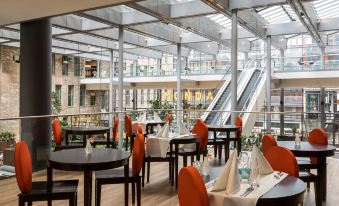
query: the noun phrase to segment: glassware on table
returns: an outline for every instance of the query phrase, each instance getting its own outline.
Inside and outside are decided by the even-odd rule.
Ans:
[[[200,174],[202,173],[201,169],[201,165],[200,161],[196,160],[198,161],[193,162],[192,166],[198,170]]]
[[[297,148],[297,149],[301,147],[301,135],[300,134],[296,134],[295,139],[295,148]]]
[[[247,152],[240,152],[240,154],[238,158],[239,158],[239,165],[240,163],[239,173],[242,181],[243,180],[248,181],[250,178],[250,168],[248,168],[249,156]]]
[[[257,179],[259,175],[259,171],[258,162],[257,158],[255,158],[254,166],[255,167],[251,168],[251,176],[250,174],[251,178],[250,176],[251,182],[251,187],[254,188],[259,187],[259,185],[257,181]]]
[[[210,170],[210,166],[208,161],[208,157],[207,155],[204,159],[204,160],[201,166],[202,174],[202,175],[207,176],[209,175]]]

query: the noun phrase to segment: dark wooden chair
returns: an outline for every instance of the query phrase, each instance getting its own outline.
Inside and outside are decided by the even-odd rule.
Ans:
[[[137,189],[137,205],[140,206],[141,204],[141,181],[140,172],[142,167],[145,149],[144,137],[143,134],[137,134],[134,144],[132,159],[132,168],[129,172],[128,177],[128,182],[132,184],[132,203],[135,203],[135,186]],[[109,170],[99,171],[95,172],[95,184],[96,192],[95,194],[96,206],[100,206],[101,198],[101,186],[107,184],[121,184],[125,183],[125,177],[124,170],[115,169],[113,170]],[[124,194],[127,195],[129,194]]]
[[[15,160],[16,175],[17,183],[21,192],[18,196],[19,198],[19,206],[24,206],[26,202],[31,206],[33,201],[48,201],[48,205],[51,205],[51,200],[68,200],[70,206],[77,206],[77,194],[78,180],[68,180],[45,182],[47,181],[32,182],[32,168],[30,154],[27,144],[22,141],[16,144],[15,148],[15,152],[14,156]]]
[[[208,133],[208,129],[205,123],[200,119],[198,119],[194,126],[192,130],[192,133],[200,137],[199,150],[193,149],[193,151],[188,151],[182,148],[179,149],[178,154],[178,155],[183,157],[183,164],[185,168],[187,165],[187,158],[190,157],[191,157],[191,163],[195,162],[194,161],[194,156],[195,156],[199,157],[202,153],[205,156],[207,153]],[[192,145],[192,149],[193,147],[195,145]]]
[[[83,143],[73,144],[69,145],[63,144],[63,138],[61,124],[60,120],[56,119],[54,121],[53,119],[52,126],[53,134],[53,138],[55,145],[55,151],[56,151],[60,150],[65,149],[82,148],[83,147]]]

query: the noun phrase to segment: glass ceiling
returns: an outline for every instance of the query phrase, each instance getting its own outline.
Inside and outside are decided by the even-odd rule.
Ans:
[[[337,0],[319,0],[313,2],[313,6],[316,11],[319,18],[321,19],[328,18],[339,17],[339,1]]]
[[[275,6],[259,9],[257,9],[258,13],[270,24],[287,23],[293,21],[299,21],[297,16],[290,6],[288,5],[283,5],[279,6]]]

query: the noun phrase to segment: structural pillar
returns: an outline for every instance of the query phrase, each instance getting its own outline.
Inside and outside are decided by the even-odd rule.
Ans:
[[[137,93],[137,89],[133,88],[133,95],[132,93],[133,97],[133,110],[137,110],[137,101],[138,103],[137,95],[138,97]]]
[[[335,123],[337,119],[336,113],[337,115],[337,91],[334,91],[333,95],[332,99],[333,98],[332,102],[333,104],[333,110],[334,119]]]
[[[267,112],[271,112],[271,36],[267,36],[266,43],[266,50],[267,54],[266,63],[266,100]],[[267,125],[267,132],[271,133],[271,114],[269,113],[267,113],[266,117]]]
[[[284,71],[284,49],[280,49],[280,70],[283,71]]]
[[[113,61],[114,57],[113,50],[112,48],[110,51],[110,61],[109,84],[109,116],[110,134],[110,140],[113,140],[113,130],[112,125],[114,125],[113,116],[114,107],[113,100],[113,94],[116,94],[114,93],[113,92],[114,88],[113,87],[114,69],[114,65]]]
[[[244,70],[248,62],[248,52],[244,52],[244,57],[243,68]]]
[[[51,49],[52,37],[52,29],[50,19],[42,19],[20,24],[20,117],[27,116],[51,115],[51,71],[52,53]],[[32,119],[21,119],[21,140],[25,141],[28,144],[31,155],[33,169],[34,171],[46,168],[46,164],[51,150],[51,118],[36,118]]]
[[[321,52],[321,60],[320,61],[321,65],[321,69],[323,69],[324,71],[325,67],[325,47],[322,47],[320,48]]]
[[[237,37],[238,33],[237,22],[237,10],[232,10],[232,22],[231,45],[231,94],[231,111],[233,111],[233,113],[231,115],[232,119],[232,123],[236,121],[235,120],[238,115],[238,114],[234,112],[235,111],[237,111],[237,70],[238,50],[238,41]]]
[[[325,129],[325,123],[326,119],[325,114],[325,88],[321,88],[320,91],[320,127],[323,129]]]
[[[284,119],[284,99],[285,101],[284,96],[285,98],[284,92],[284,88],[281,88],[280,91],[280,113],[281,111],[280,118],[280,135],[284,135],[284,129],[285,125],[283,124],[285,124]]]
[[[118,132],[119,136],[118,141],[118,146],[121,150],[123,146],[124,121],[125,122],[124,114],[123,109],[123,59],[124,61],[123,52],[123,43],[124,27],[123,25],[119,25],[119,58],[118,85],[118,98],[119,124],[119,128]]]
[[[181,132],[181,123],[180,125],[181,119],[181,111],[182,107],[181,104],[182,100],[181,91],[181,56],[181,43],[177,43],[177,114],[177,125],[179,135]]]

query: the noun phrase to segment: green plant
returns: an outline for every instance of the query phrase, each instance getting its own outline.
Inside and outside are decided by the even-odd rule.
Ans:
[[[149,111],[152,112],[156,112],[162,120],[163,119],[164,119],[166,115],[166,113],[168,113],[172,108],[173,110],[173,106],[171,105],[167,102],[162,103],[160,100],[152,100],[150,101],[151,107]]]
[[[263,135],[262,133],[257,133],[259,134],[254,134],[249,136],[245,136],[243,135],[239,138],[241,138],[241,147],[243,151],[250,151],[252,150],[254,145],[258,146],[258,148],[261,148],[261,144]]]
[[[295,135],[297,132],[297,128],[295,127],[293,127],[292,130],[293,135]]]
[[[11,132],[0,132],[0,142],[14,142],[15,140],[15,134]]]
[[[55,115],[61,114],[59,113],[62,111],[62,107],[59,95],[55,92],[52,92],[52,113]]]

